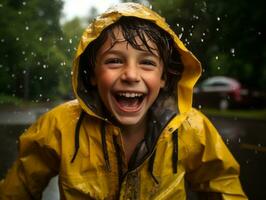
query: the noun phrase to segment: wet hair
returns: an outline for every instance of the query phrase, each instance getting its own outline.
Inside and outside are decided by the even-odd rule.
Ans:
[[[126,17],[122,16],[119,20],[102,31],[99,37],[90,43],[84,52],[81,56],[80,61],[80,69],[82,73],[82,78],[85,84],[89,80],[91,76],[94,76],[94,71],[97,53],[101,47],[106,41],[108,37],[111,37],[112,41],[115,41],[111,44],[114,45],[118,40],[113,32],[114,28],[119,27],[126,42],[136,49],[146,51],[147,49],[150,53],[154,54],[154,50],[156,50],[158,54],[164,65],[163,77],[166,81],[166,87],[168,87],[168,92],[170,88],[175,87],[176,82],[180,79],[181,74],[183,70],[183,66],[178,52],[171,37],[168,33],[152,22],[142,19],[134,17]],[[150,41],[156,45],[157,49],[155,49],[149,45]],[[137,38],[140,39],[141,43],[138,42]]]

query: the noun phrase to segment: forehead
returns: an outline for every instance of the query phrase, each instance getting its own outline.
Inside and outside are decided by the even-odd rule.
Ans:
[[[124,43],[124,41],[127,45],[128,46],[129,45],[135,49],[143,51],[147,51],[153,54],[158,54],[158,49],[156,44],[150,40],[146,34],[144,32],[138,35],[136,31],[135,33],[133,32],[129,34],[131,35],[125,35],[128,34],[124,32],[121,27],[118,26],[113,28],[107,32],[107,36],[105,41],[102,46],[101,45],[100,51],[103,51],[103,49],[108,50],[113,48],[117,46],[117,44]],[[142,30],[138,31],[141,32],[141,31]]]

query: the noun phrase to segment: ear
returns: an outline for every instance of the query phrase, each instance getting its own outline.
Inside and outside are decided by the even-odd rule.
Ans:
[[[167,82],[163,79],[161,79],[160,84],[160,88],[164,88],[165,86],[165,82]]]
[[[96,86],[97,84],[95,77],[91,77],[90,80],[90,82],[92,86]]]

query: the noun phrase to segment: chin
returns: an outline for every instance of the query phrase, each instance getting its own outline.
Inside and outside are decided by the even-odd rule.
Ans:
[[[136,117],[138,118],[134,117],[116,117],[116,119],[118,122],[120,124],[124,126],[130,126],[137,125],[142,121],[141,119],[143,118]]]

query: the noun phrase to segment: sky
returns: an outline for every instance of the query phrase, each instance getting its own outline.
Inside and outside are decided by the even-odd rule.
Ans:
[[[75,16],[82,17],[88,16],[88,11],[89,11],[91,7],[96,7],[99,13],[103,12],[104,11],[109,7],[112,5],[121,2],[118,0],[62,0],[64,1],[63,16],[64,14],[63,20],[66,21],[71,19],[75,17]]]

